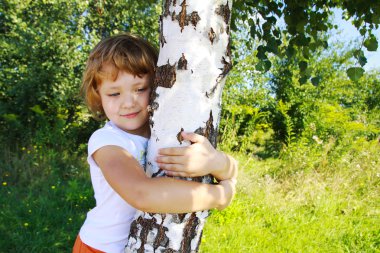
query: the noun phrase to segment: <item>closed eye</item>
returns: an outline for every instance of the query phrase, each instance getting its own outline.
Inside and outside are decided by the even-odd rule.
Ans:
[[[149,88],[143,87],[145,88],[141,88],[137,89],[137,93],[138,91],[140,93],[145,91]]]
[[[108,96],[115,97],[121,94],[119,93],[110,93],[112,94],[108,94]]]

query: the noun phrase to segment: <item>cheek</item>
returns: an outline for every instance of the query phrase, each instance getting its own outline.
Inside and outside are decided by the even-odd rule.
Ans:
[[[146,95],[145,93],[141,100],[141,106],[146,107],[149,105],[149,99],[150,95],[148,92]]]
[[[115,100],[109,99],[106,97],[107,98],[102,98],[102,105],[105,111],[105,112],[110,111],[112,111],[118,108],[117,104]]]

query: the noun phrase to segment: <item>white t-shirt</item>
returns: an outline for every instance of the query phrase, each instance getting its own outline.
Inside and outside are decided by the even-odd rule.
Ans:
[[[115,253],[124,252],[124,248],[127,243],[131,222],[137,210],[131,206],[114,191],[105,179],[101,170],[93,159],[92,154],[100,148],[109,145],[113,145],[118,146],[126,150],[139,161],[143,168],[145,165],[145,155],[148,139],[141,136],[130,134],[120,129],[111,122],[107,122],[104,127],[94,132],[90,138],[88,145],[88,155],[87,160],[90,166],[90,173],[96,201],[96,206],[87,213],[86,219],[81,229],[79,235],[84,243],[96,249],[109,253]]]

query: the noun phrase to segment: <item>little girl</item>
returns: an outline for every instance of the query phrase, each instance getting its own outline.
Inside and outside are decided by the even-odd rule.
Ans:
[[[136,208],[146,212],[167,213],[184,213],[214,208],[223,209],[229,204],[233,197],[237,170],[235,161],[230,157],[214,149],[205,137],[190,133],[184,133],[183,138],[195,143],[185,148],[169,148],[160,150],[157,161],[161,168],[167,171],[167,175],[199,176],[211,173],[221,182],[217,185],[204,184],[171,178],[150,178],[144,174],[145,154],[150,131],[148,120],[148,107],[157,56],[156,50],[144,40],[133,35],[123,34],[103,40],[94,48],[89,57],[83,79],[82,88],[88,108],[99,119],[109,119],[105,126],[93,133],[88,144],[88,162],[97,205],[89,211],[75,243],[73,252],[122,252],[127,242],[130,227]]]

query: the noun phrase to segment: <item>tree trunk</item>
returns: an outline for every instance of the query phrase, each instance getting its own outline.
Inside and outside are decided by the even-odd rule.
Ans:
[[[229,45],[229,24],[232,0],[182,0],[182,2],[174,0],[166,0],[161,17],[160,50],[155,79],[155,91],[152,95],[150,110],[151,137],[149,142],[146,173],[153,177],[165,176],[154,161],[158,148],[189,145],[180,138],[180,131],[194,132],[206,136],[215,147],[221,107],[221,95],[226,76],[231,68],[231,57]],[[209,211],[203,211],[186,214],[158,214],[139,212],[132,224],[128,243],[124,252],[197,252],[200,244],[203,226]],[[212,176],[208,176],[200,178],[186,179],[201,181],[207,183],[212,183]]]

